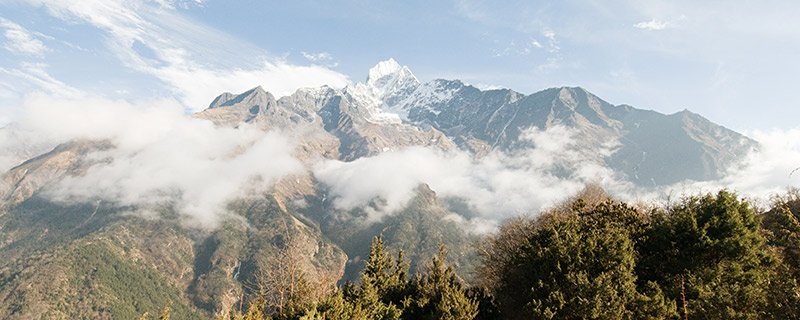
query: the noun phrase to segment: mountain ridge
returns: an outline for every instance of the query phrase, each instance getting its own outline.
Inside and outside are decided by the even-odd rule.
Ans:
[[[340,159],[347,161],[413,145],[433,146],[445,150],[462,149],[480,157],[493,150],[508,151],[528,147],[519,138],[525,131],[535,127],[543,130],[558,125],[569,127],[578,132],[576,139],[585,147],[619,144],[613,155],[604,160],[607,166],[621,173],[630,181],[641,186],[660,186],[687,180],[709,180],[721,177],[728,167],[757,147],[757,142],[687,110],[668,115],[627,105],[613,105],[581,87],[554,87],[526,95],[510,89],[482,90],[457,80],[436,79],[425,83],[419,82],[407,66],[401,66],[393,58],[379,63],[369,71],[366,82],[353,84],[339,90],[326,87],[301,89],[289,96],[276,100],[281,107],[306,114],[317,113],[323,120],[323,129],[340,139]],[[254,92],[264,92],[260,86],[238,95],[223,93],[215,99],[210,108],[194,115],[198,116],[231,101],[254,107],[265,103],[243,101]],[[325,107],[300,101],[287,103],[298,95],[308,95],[314,99],[327,101]],[[440,141],[445,136],[451,143],[426,144],[424,139]],[[671,160],[654,162],[654,157]],[[683,153],[688,156],[673,157]],[[667,135],[670,139],[658,138]]]

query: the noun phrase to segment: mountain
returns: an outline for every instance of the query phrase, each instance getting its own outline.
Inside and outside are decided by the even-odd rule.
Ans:
[[[293,156],[306,167],[265,188],[243,192],[220,209],[221,223],[213,230],[186,224],[184,210],[166,195],[162,202],[120,203],[97,196],[89,199],[68,201],[52,196],[62,180],[86,175],[92,169],[115,162],[108,151],[118,147],[114,139],[63,141],[50,150],[41,151],[43,144],[6,144],[13,167],[0,177],[0,317],[10,319],[33,318],[129,318],[157,312],[169,304],[178,318],[206,318],[235,310],[243,297],[253,296],[265,274],[286,273],[286,260],[298,274],[303,274],[319,296],[340,280],[355,280],[372,237],[382,233],[392,251],[404,250],[412,262],[423,262],[436,253],[439,242],[447,245],[460,276],[469,280],[475,253],[471,243],[479,237],[458,222],[476,215],[462,199],[443,196],[423,182],[418,185],[402,208],[388,209],[387,199],[375,197],[352,209],[335,205],[330,186],[320,181],[312,169],[322,161],[355,162],[415,147],[429,148],[445,154],[467,154],[475,163],[496,153],[512,155],[542,147],[528,137],[533,130],[567,129],[576,148],[595,157],[618,176],[640,187],[662,186],[686,180],[712,180],[721,176],[724,170],[758,146],[756,142],[687,110],[670,115],[623,105],[612,105],[580,87],[553,88],[527,95],[506,89],[484,91],[454,79],[420,82],[408,68],[391,59],[370,68],[366,81],[338,89],[326,87],[298,89],[293,95],[277,98],[259,86],[240,94],[222,93],[206,109],[190,116],[223,128],[251,127],[263,132],[278,131],[292,139]],[[572,169],[565,165],[557,175],[569,178]],[[4,136],[14,137],[15,128],[2,128]],[[383,219],[369,220],[374,212],[383,212]],[[175,197],[174,189],[162,192]]]
[[[507,89],[483,91],[456,80],[435,80],[422,84],[408,70],[390,59],[373,68],[365,86],[355,85],[371,99],[361,98],[363,102],[392,115],[382,117],[391,119],[395,115],[406,123],[421,127],[432,127],[444,133],[461,148],[480,155],[492,150],[507,150],[525,147],[519,138],[524,131],[532,127],[546,129],[556,125],[563,125],[578,131],[577,140],[587,147],[607,143],[618,143],[616,151],[605,161],[609,167],[624,175],[632,182],[645,186],[666,185],[685,180],[708,180],[719,178],[726,168],[757,146],[756,142],[686,110],[672,115],[665,115],[654,111],[637,109],[627,105],[614,106],[582,88],[553,88],[527,95]]]
[[[480,157],[493,150],[510,151],[532,147],[521,136],[531,128],[545,129],[563,125],[578,133],[574,138],[587,150],[597,146],[613,146],[613,153],[604,159],[605,165],[639,186],[663,186],[686,180],[704,181],[719,178],[729,166],[758,146],[756,142],[687,110],[669,115],[624,105],[614,106],[582,88],[576,87],[553,88],[526,95],[507,89],[483,91],[458,80],[435,80],[422,84],[408,68],[389,58],[370,69],[365,83],[357,83],[338,90],[325,87],[299,90],[293,95],[276,100],[259,87],[238,95],[225,93],[216,98],[209,108],[194,116],[214,121],[218,125],[234,126],[242,122],[254,123],[265,129],[311,127],[314,134],[310,141],[327,141],[324,157],[348,161],[414,145],[433,147],[444,150],[465,149]],[[338,140],[338,156],[333,150],[334,140]],[[320,147],[310,151],[318,153],[325,148]]]

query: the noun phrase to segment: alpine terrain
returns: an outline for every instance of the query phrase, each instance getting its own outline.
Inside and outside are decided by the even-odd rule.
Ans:
[[[108,197],[102,194],[64,196],[64,186],[85,176],[137,159],[141,151],[126,159],[113,157],[120,143],[114,139],[79,139],[48,144],[21,144],[17,150],[3,150],[7,157],[14,157],[15,166],[0,176],[0,319],[58,318],[137,319],[147,312],[153,316],[168,305],[174,318],[208,318],[242,309],[242,301],[266,292],[282,306],[286,288],[306,288],[309,297],[322,297],[339,282],[357,280],[373,238],[380,234],[393,254],[402,248],[414,272],[439,252],[439,243],[447,245],[456,273],[467,282],[473,281],[477,255],[473,242],[484,234],[468,225],[485,214],[463,197],[445,195],[428,181],[418,181],[396,208],[391,199],[373,197],[359,203],[344,206],[335,179],[352,179],[329,174],[321,179],[320,163],[363,164],[370,159],[417,148],[440,154],[459,154],[471,163],[500,158],[509,159],[543,148],[559,147],[559,141],[530,138],[538,132],[567,131],[571,150],[609,170],[613,177],[638,189],[649,190],[689,180],[702,181],[717,179],[759,145],[754,141],[687,110],[667,115],[626,105],[612,105],[580,87],[552,88],[526,95],[509,89],[482,90],[458,80],[419,81],[409,69],[390,58],[369,70],[366,80],[340,89],[325,87],[300,89],[279,99],[259,86],[242,93],[221,93],[205,110],[191,115],[192,120],[216,128],[250,128],[265,135],[277,132],[291,141],[291,156],[301,165],[264,187],[250,187],[225,201],[211,227],[187,218],[180,188],[166,188],[146,201],[119,201],[124,195]],[[549,159],[551,176],[567,180],[579,174],[570,157]],[[241,145],[229,153],[229,159],[246,154],[251,145]],[[145,178],[156,180],[169,175],[169,169]],[[16,133],[17,127],[10,125],[0,130]],[[385,167],[384,171],[397,171],[399,167]]]

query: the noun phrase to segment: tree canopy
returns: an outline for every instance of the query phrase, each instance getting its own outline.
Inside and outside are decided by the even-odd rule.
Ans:
[[[535,217],[512,218],[478,244],[481,263],[476,271],[478,282],[468,287],[447,262],[447,250],[442,244],[424,272],[410,275],[408,262],[401,250],[392,255],[380,235],[374,238],[358,283],[347,283],[304,308],[295,308],[289,313],[267,315],[255,305],[239,319],[263,319],[269,316],[282,319],[687,319],[798,319],[800,308],[800,264],[800,199],[797,192],[778,198],[770,210],[760,213],[747,201],[728,191],[687,197],[675,204],[655,209],[644,209],[614,200],[600,189],[590,188],[565,203]]]

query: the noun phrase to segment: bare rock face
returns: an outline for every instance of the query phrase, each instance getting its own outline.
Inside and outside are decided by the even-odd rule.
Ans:
[[[302,160],[313,159],[319,157],[349,161],[365,156],[375,155],[385,151],[398,150],[411,146],[431,146],[445,150],[452,150],[456,148],[443,133],[430,126],[426,128],[404,123],[392,114],[384,113],[379,109],[379,95],[392,93],[379,92],[373,87],[359,84],[341,91],[325,87],[314,89],[302,89],[290,96],[284,97],[276,101],[271,94],[265,92],[258,87],[238,95],[226,93],[215,99],[210,108],[192,116],[209,120],[220,126],[236,127],[242,123],[248,123],[265,131],[272,130],[281,130],[297,137],[298,150],[296,155]],[[375,83],[387,85],[376,80]]]

